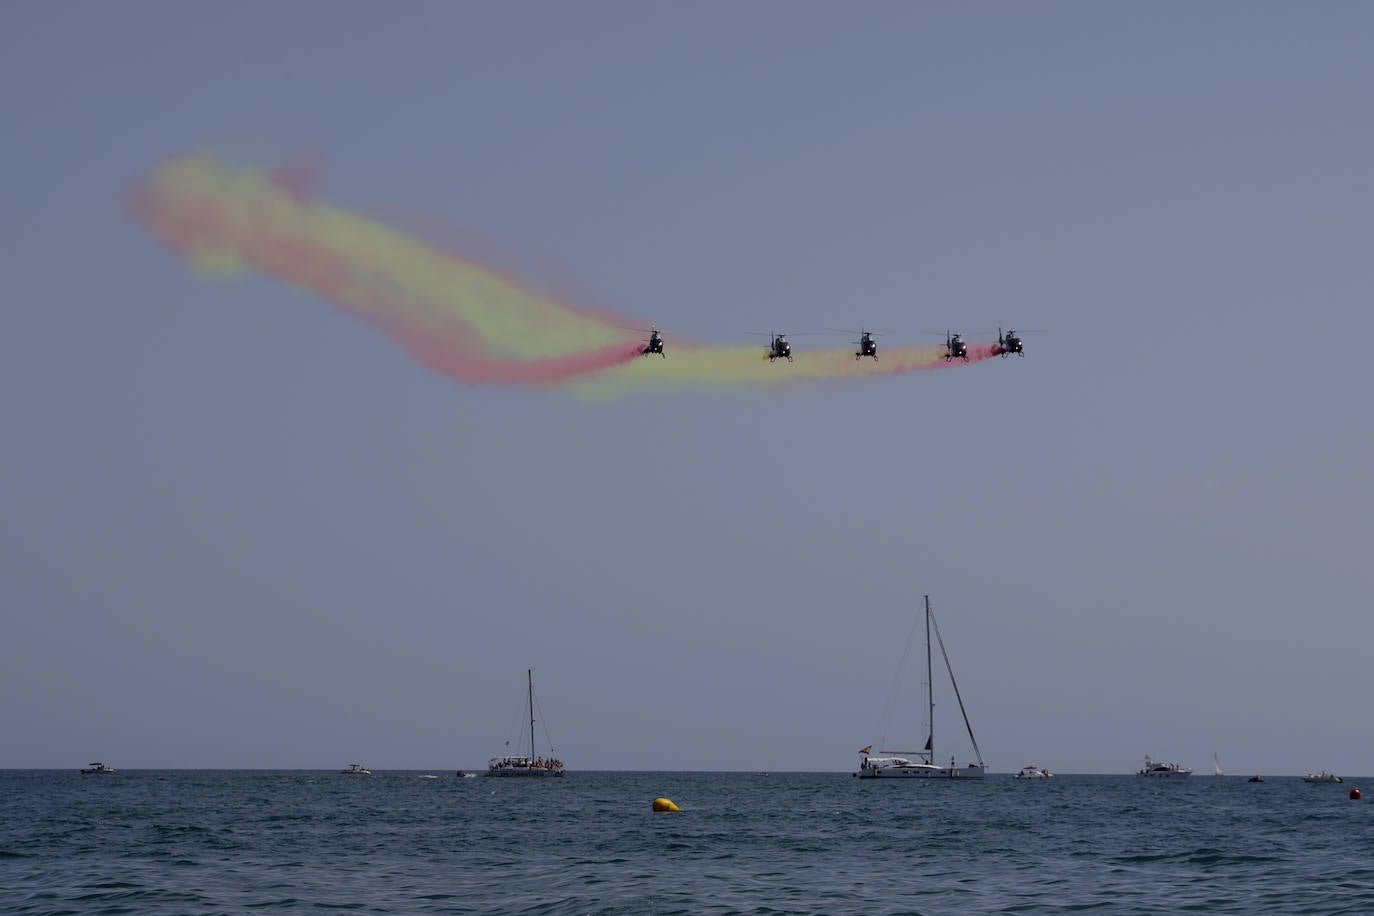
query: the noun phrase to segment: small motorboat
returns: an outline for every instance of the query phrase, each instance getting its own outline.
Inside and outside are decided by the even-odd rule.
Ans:
[[[1264,782],[1263,777],[1259,775],[1255,775],[1249,778],[1248,782],[1255,783],[1260,783]]]
[[[1343,779],[1339,776],[1323,770],[1319,773],[1314,774],[1310,773],[1303,777],[1303,782],[1314,783],[1342,783]]]
[[[372,775],[371,771],[362,765],[357,763],[351,763],[345,770],[341,771],[341,775]]]
[[[116,772],[114,768],[106,765],[102,762],[92,762],[87,767],[80,770],[81,774],[85,775],[104,774],[112,774]]]
[[[1031,765],[1022,768],[1019,772],[1013,776],[1017,779],[1037,779],[1050,778],[1054,775],[1047,769]]]

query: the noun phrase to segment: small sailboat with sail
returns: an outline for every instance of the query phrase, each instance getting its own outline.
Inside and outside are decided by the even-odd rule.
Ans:
[[[485,775],[496,777],[524,777],[528,778],[561,777],[565,775],[563,763],[556,756],[550,740],[548,756],[536,755],[535,746],[535,702],[532,685],[532,669],[527,669],[527,704],[529,719],[529,734],[530,742],[528,755],[518,753],[514,755],[509,754],[491,758]]]
[[[925,595],[926,672],[928,723],[928,736],[923,751],[882,751],[872,754],[872,744],[862,750],[860,769],[855,775],[862,779],[896,778],[985,779],[985,767],[941,636],[930,605],[929,596]],[[934,724],[934,694],[931,633],[939,647],[968,735],[975,761],[962,766],[958,766],[953,756],[948,765],[935,763]]]
[[[1218,777],[1224,776],[1224,772],[1219,760],[1218,756],[1214,751],[1213,759],[1214,771],[1214,775]]]

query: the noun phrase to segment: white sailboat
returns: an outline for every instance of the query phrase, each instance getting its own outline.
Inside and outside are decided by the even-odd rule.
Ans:
[[[496,777],[524,777],[528,778],[561,777],[565,775],[563,763],[556,758],[551,741],[548,756],[536,755],[535,748],[535,708],[532,685],[532,668],[527,673],[528,690],[527,694],[530,734],[529,755],[504,755],[491,758],[485,775]]]
[[[875,756],[871,745],[860,751],[862,758],[857,776],[864,779],[885,778],[912,778],[985,779],[985,766],[972,731],[970,723],[927,594],[925,602],[926,644],[926,676],[929,731],[924,749],[920,751],[892,751],[880,750]],[[948,765],[935,763],[934,724],[934,701],[931,634],[933,630],[941,652],[966,728],[976,761],[960,767],[952,756]]]
[[[1214,751],[1213,765],[1214,763],[1214,776],[1220,777],[1224,775],[1224,773],[1217,754]]]

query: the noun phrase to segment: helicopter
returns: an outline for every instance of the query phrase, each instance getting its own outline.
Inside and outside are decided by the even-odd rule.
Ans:
[[[856,361],[866,357],[872,357],[876,362],[878,358],[877,337],[879,333],[865,329],[858,330],[829,328],[830,332],[856,334],[860,337],[854,343],[858,348],[854,354]]]
[[[650,328],[650,335],[645,341],[646,345],[642,351],[640,356],[646,356],[655,353],[666,359],[663,338],[660,331],[655,326]]]
[[[645,346],[641,349],[640,356],[646,356],[652,354],[657,354],[666,359],[663,336],[655,324],[647,329],[640,327],[618,325],[621,329],[629,331],[637,331],[641,333],[649,333],[648,337],[643,339]]]
[[[946,362],[959,358],[968,363],[969,359],[967,353],[967,345],[963,342],[959,333],[950,334],[950,332],[946,331],[946,346],[947,352],[944,358]]]
[[[1003,357],[1013,353],[1024,356],[1023,346],[1021,337],[1012,329],[1008,329],[1004,335],[999,326],[998,333],[998,343],[994,352]],[[1035,333],[1035,331],[1028,331],[1022,333]]]
[[[878,358],[876,338],[874,333],[866,330],[861,330],[859,340],[855,342],[859,349],[855,353],[856,362],[866,356],[872,357],[877,362]]]
[[[784,358],[792,362],[791,346],[784,333],[772,333],[772,341],[770,347],[765,355],[772,362],[779,358]]]

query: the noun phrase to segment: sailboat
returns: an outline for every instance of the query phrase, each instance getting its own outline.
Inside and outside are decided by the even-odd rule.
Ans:
[[[561,777],[565,775],[563,763],[555,757],[551,741],[548,757],[535,755],[535,721],[532,682],[532,669],[527,669],[528,690],[527,694],[530,734],[529,755],[506,755],[490,758],[488,769],[484,775],[504,777]]]
[[[929,731],[924,749],[916,752],[880,750],[876,755],[872,753],[872,744],[860,751],[862,758],[858,777],[866,779],[883,778],[912,778],[985,779],[985,768],[949,660],[947,653],[930,605],[929,596],[925,595],[925,618],[927,667],[926,676]],[[941,652],[966,728],[976,761],[959,767],[951,756],[949,765],[935,763],[934,726],[934,705],[931,634],[933,630]]]
[[[1214,776],[1220,777],[1224,775],[1224,773],[1217,754],[1215,752],[1213,761],[1214,767]]]

